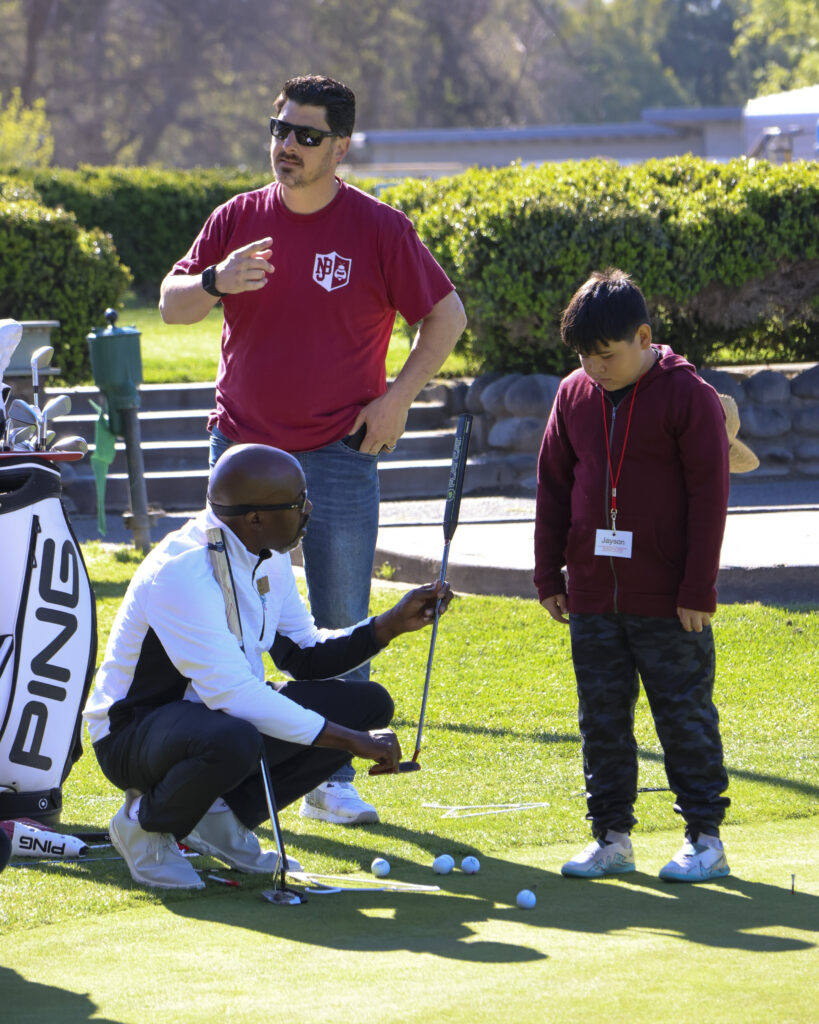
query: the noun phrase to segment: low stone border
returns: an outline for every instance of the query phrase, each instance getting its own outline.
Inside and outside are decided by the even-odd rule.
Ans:
[[[744,479],[771,477],[819,478],[819,363],[801,368],[734,368],[727,370],[703,370],[700,375],[721,393],[730,395],[737,401],[741,422],[739,437],[749,445],[760,459],[759,469],[744,475]],[[471,451],[505,457],[523,490],[535,488],[536,461],[545,425],[560,383],[560,377],[543,374],[509,374],[489,373],[471,380],[442,385],[438,397],[445,401],[453,416],[465,410],[474,414]]]

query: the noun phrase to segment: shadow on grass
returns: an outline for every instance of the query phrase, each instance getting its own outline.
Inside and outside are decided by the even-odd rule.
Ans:
[[[38,982],[29,981],[13,970],[0,965],[0,992],[2,996],[2,1018],[10,1024],[24,1024],[29,1021],[33,1024],[41,1024],[46,1020],[58,1021],[62,1024],[76,1024],[92,1020],[100,1024],[117,1024],[110,1019],[96,1016],[97,1007],[88,995],[75,993],[57,986],[44,985]]]
[[[554,744],[567,743],[580,745],[581,739],[579,734],[556,733],[540,730],[528,732],[520,732],[513,729],[456,723],[436,723],[425,727],[425,735],[435,732],[447,732],[468,735],[489,736],[514,740],[526,740],[543,744]],[[819,798],[819,786],[803,780],[731,767],[727,761],[725,766],[730,778],[739,779],[787,788],[808,796]],[[639,748],[637,760],[664,764],[663,754]],[[411,723],[401,720],[392,723],[391,727],[398,730],[408,727]]]
[[[786,928],[813,936],[819,913],[819,897],[730,876],[706,886],[668,883],[638,872],[615,879],[591,881],[563,879],[559,874],[483,854],[480,874],[469,876],[459,871],[436,877],[417,863],[430,860],[440,842],[434,836],[399,827],[375,826],[384,843],[414,843],[419,849],[418,859],[393,858],[391,876],[403,881],[429,883],[434,879],[446,894],[370,893],[346,892],[334,895],[310,895],[307,905],[281,908],[237,892],[236,899],[168,901],[168,909],[188,919],[215,921],[310,945],[342,950],[374,951],[400,950],[474,962],[517,963],[548,958],[541,939],[528,946],[479,939],[480,927],[484,922],[503,922],[596,935],[633,931],[674,936],[697,945],[765,953],[812,949],[815,943],[805,938],[764,934],[764,930]],[[300,835],[299,852],[345,856],[367,863],[372,855],[371,848],[320,837]],[[522,911],[514,905],[515,894],[524,887],[534,890],[539,900],[534,911]],[[271,884],[249,881],[259,892]]]

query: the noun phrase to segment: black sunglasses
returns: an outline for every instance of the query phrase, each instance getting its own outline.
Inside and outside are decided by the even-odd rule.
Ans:
[[[270,124],[271,135],[278,140],[285,141],[292,131],[294,133],[298,144],[305,147],[315,147],[320,146],[324,138],[336,137],[339,133],[307,126],[293,124],[275,117],[270,117]]]
[[[296,502],[290,503],[257,505],[253,504],[233,505],[223,505],[215,503],[208,497],[208,503],[215,513],[226,516],[237,516],[256,511],[298,510],[303,515],[308,499],[306,490]]]

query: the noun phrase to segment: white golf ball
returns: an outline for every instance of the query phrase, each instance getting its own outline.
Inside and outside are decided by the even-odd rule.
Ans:
[[[524,909],[532,909],[536,904],[536,896],[530,889],[524,889],[519,891],[516,897],[516,902],[518,907]]]
[[[461,870],[467,874],[477,874],[480,870],[480,862],[475,856],[465,856],[461,862]]]
[[[389,863],[385,858],[377,857],[371,862],[371,872],[377,877],[385,877],[389,874],[391,869]]]
[[[444,854],[436,857],[433,863],[433,869],[436,874],[447,874],[453,870],[455,862],[453,858],[448,854]]]

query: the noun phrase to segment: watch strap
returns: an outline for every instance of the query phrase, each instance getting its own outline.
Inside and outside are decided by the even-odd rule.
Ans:
[[[210,294],[217,297],[221,297],[226,294],[218,290],[215,283],[216,271],[215,264],[207,268],[202,272],[201,279],[203,289]]]

